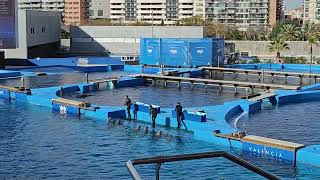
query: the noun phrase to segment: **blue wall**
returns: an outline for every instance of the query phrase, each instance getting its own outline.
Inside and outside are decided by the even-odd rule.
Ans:
[[[185,67],[194,66],[213,65],[211,64],[218,65],[218,56],[220,56],[220,65],[222,65],[224,60],[224,40],[219,38],[215,39],[208,39],[210,38],[202,39],[186,39],[162,38],[158,39],[152,38],[141,38],[140,43],[140,63],[148,65],[164,65],[177,67],[178,66]]]

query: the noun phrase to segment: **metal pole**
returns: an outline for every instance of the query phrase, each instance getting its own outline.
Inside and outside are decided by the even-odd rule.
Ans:
[[[88,85],[89,81],[89,75],[90,74],[86,73],[86,82]]]
[[[25,83],[24,82],[24,77],[21,77],[21,85],[23,88]]]
[[[157,163],[156,166],[156,180],[160,180],[160,171],[161,163]]]

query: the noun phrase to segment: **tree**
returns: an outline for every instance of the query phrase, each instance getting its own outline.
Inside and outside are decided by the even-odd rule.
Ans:
[[[311,66],[313,62],[313,47],[315,46],[319,46],[319,43],[316,41],[318,41],[320,36],[319,31],[319,27],[312,23],[306,23],[303,30],[304,32],[305,39],[308,41],[308,45],[306,45],[310,47],[310,59],[309,66],[310,64],[309,71],[311,74]]]
[[[299,39],[301,32],[300,28],[298,27],[294,24],[285,24],[281,27],[280,32],[280,37],[281,35],[283,39],[284,38],[287,41],[292,41],[299,40]]]
[[[270,44],[269,46],[269,50],[272,52],[276,52],[277,54],[276,56],[277,62],[281,62],[281,56],[280,52],[284,50],[288,50],[289,48],[288,44],[284,39],[279,36],[273,40]]]

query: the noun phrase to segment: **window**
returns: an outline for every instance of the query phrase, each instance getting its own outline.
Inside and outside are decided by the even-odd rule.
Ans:
[[[98,10],[98,16],[103,16],[103,10]]]
[[[93,10],[89,10],[89,16],[94,16],[94,11]]]
[[[31,34],[34,34],[35,33],[34,28],[35,27],[31,27]]]

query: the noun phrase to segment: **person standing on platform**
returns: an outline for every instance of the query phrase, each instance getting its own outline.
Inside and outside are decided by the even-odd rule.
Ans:
[[[150,108],[150,112],[152,121],[152,128],[154,129],[155,128],[157,113],[157,109],[155,108],[151,105],[148,107]]]
[[[126,94],[125,104],[127,107],[127,109],[128,119],[131,120],[131,112],[130,111],[132,103],[131,104],[131,100]]]
[[[177,119],[178,128],[180,129],[181,125],[182,117],[183,110],[182,112],[183,107],[181,106],[180,102],[178,102],[175,108]]]

